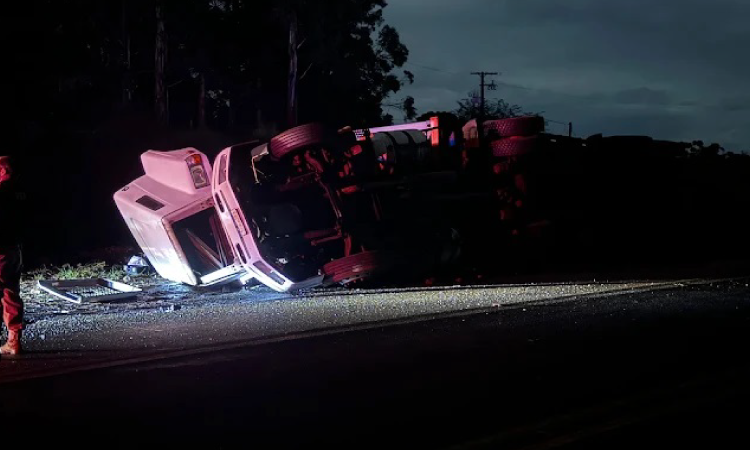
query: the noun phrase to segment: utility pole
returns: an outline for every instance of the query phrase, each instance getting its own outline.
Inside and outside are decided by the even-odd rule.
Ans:
[[[477,128],[479,143],[482,147],[484,140],[483,123],[485,119],[485,96],[484,91],[486,86],[490,90],[495,90],[496,86],[494,82],[487,84],[485,82],[485,77],[488,76],[500,75],[496,72],[487,72],[482,71],[478,72],[472,72],[471,75],[478,75],[480,78],[480,107],[479,116],[477,120]]]
[[[482,71],[480,72],[472,72],[471,75],[478,75],[480,78],[480,111],[479,115],[481,120],[483,120],[485,116],[485,97],[484,93],[485,87],[489,90],[495,90],[497,85],[493,82],[489,84],[485,84],[485,76],[493,76],[499,74],[496,72],[486,72]]]

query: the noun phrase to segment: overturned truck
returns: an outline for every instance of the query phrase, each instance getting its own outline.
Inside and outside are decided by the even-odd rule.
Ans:
[[[249,283],[252,279],[282,293],[329,284],[349,284],[377,276],[425,273],[483,259],[504,259],[521,238],[544,243],[556,218],[575,225],[577,211],[590,210],[591,205],[564,200],[550,203],[550,199],[563,193],[555,178],[571,175],[554,169],[564,166],[564,160],[534,160],[535,154],[561,155],[585,152],[586,142],[544,134],[544,119],[537,116],[485,121],[479,132],[475,120],[460,128],[441,125],[436,117],[422,122],[360,130],[331,130],[320,124],[308,124],[289,129],[266,142],[246,142],[223,149],[212,161],[196,148],[167,151],[148,151],[140,156],[145,174],[115,193],[116,204],[139,246],[161,277],[195,286],[208,286],[232,282]],[[553,151],[562,144],[566,151]],[[553,167],[545,174],[545,165]]]

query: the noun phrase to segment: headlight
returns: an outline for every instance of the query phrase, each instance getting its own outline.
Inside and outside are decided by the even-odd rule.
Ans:
[[[203,166],[201,155],[195,154],[187,157],[186,160],[195,188],[198,189],[208,186],[211,183],[208,179],[207,174]]]

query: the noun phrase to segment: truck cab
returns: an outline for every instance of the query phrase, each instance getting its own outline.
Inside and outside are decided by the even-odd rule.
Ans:
[[[140,156],[145,174],[113,194],[115,203],[133,236],[147,258],[159,275],[169,280],[194,286],[222,284],[249,277],[241,265],[236,262],[214,205],[211,184],[212,168],[207,156],[193,147],[170,151],[148,150]]]

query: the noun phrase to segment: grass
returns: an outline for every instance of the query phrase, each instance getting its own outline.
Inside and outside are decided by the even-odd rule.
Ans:
[[[98,261],[92,263],[72,265],[70,264],[65,264],[59,267],[50,268],[44,267],[31,271],[26,274],[26,278],[35,281],[46,279],[68,280],[73,279],[100,278],[104,278],[116,281],[123,281],[127,275],[122,266],[111,266],[102,261]]]

